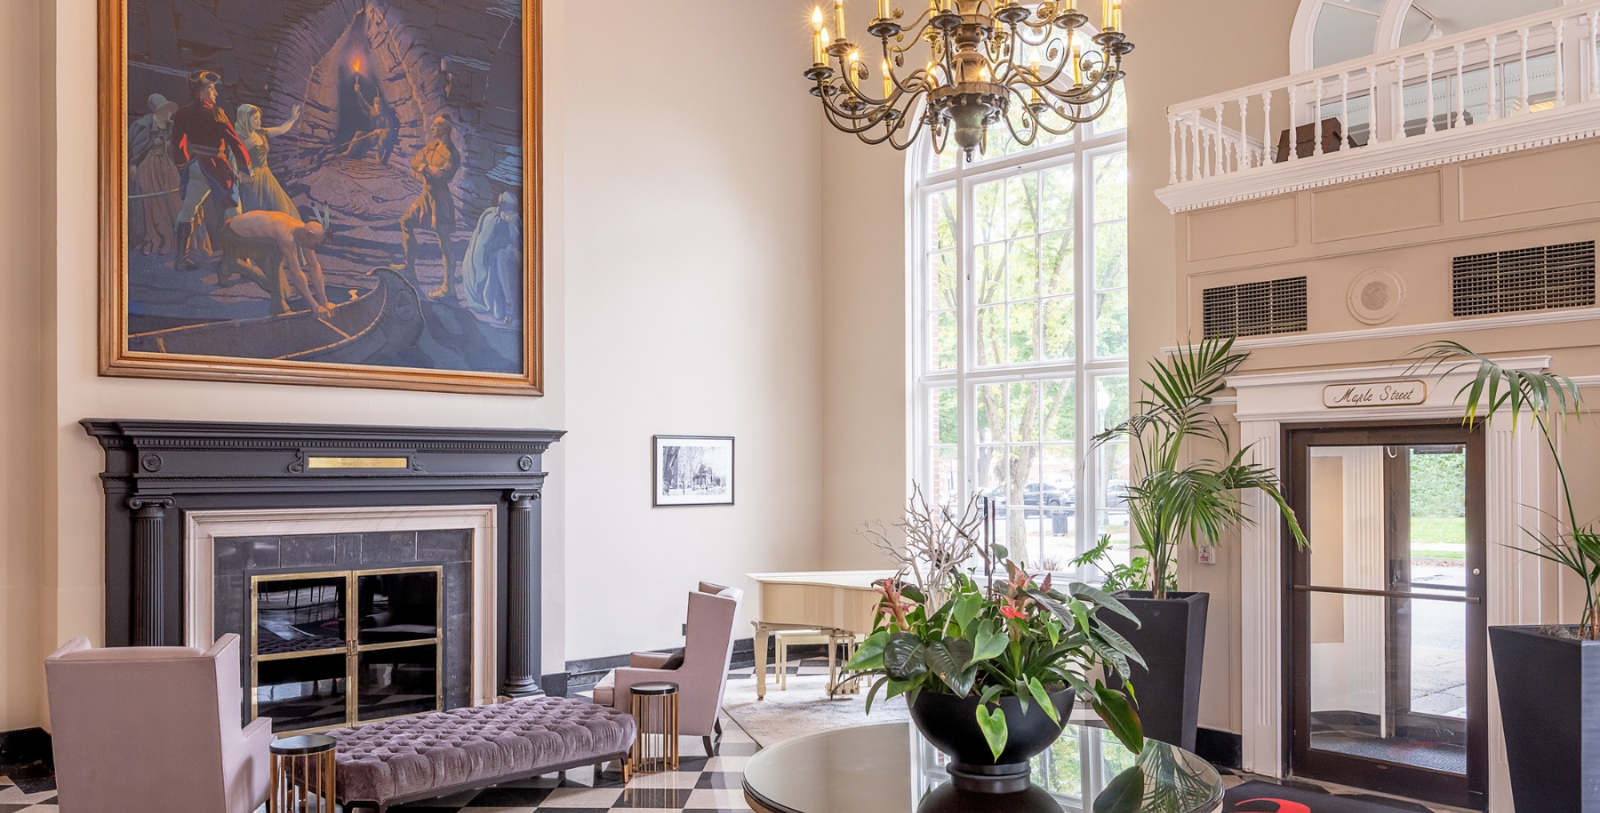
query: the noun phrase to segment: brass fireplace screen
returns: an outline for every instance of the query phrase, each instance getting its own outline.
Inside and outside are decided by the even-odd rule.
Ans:
[[[443,568],[434,566],[252,576],[250,601],[254,639],[250,660],[251,717],[270,716],[276,733],[323,730],[438,711],[443,707]]]

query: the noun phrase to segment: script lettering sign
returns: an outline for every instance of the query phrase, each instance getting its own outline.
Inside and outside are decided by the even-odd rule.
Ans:
[[[1348,383],[1325,386],[1323,393],[1324,406],[1330,408],[1382,407],[1414,406],[1423,404],[1427,398],[1427,384],[1421,380],[1403,380],[1397,381]]]

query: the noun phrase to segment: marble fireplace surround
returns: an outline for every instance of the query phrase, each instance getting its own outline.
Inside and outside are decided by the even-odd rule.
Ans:
[[[497,511],[495,505],[224,510],[192,511],[184,514],[184,645],[203,648],[215,640],[216,560],[217,541],[246,538],[339,536],[380,533],[466,530],[470,533],[470,704],[477,705],[493,702],[497,694],[497,665],[493,621],[496,609],[495,544],[497,537]]]

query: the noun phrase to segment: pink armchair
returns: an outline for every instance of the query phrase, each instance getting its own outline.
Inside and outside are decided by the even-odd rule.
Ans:
[[[179,813],[251,813],[266,801],[269,781],[269,746],[273,739],[270,718],[260,718],[241,728],[238,635],[228,634],[206,650],[186,647],[138,647],[93,649],[86,638],[74,638],[47,658],[45,665],[61,813],[99,813],[116,810]]]
[[[616,669],[604,677],[594,689],[594,703],[622,710],[631,710],[631,685],[665,680],[679,685],[679,734],[683,736],[701,736],[708,756],[714,755],[713,735],[719,743],[722,733],[718,718],[734,641],[734,627],[744,591],[702,581],[697,592],[689,593],[687,633],[682,665],[675,669],[661,669],[670,655],[659,653],[632,653],[629,667]]]

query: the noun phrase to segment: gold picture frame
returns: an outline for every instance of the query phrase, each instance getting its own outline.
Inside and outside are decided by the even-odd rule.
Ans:
[[[306,308],[306,295],[294,306],[294,289],[289,282],[295,274],[310,278],[309,251],[298,249],[305,272],[277,256],[278,272],[269,271],[269,262],[251,264],[248,259],[236,265],[260,274],[232,285],[255,298],[246,304],[261,312],[239,314],[242,300],[236,295],[217,306],[220,313],[163,313],[150,329],[153,316],[133,313],[148,279],[193,289],[208,284],[213,292],[223,290],[221,270],[215,278],[205,277],[205,262],[198,274],[184,278],[180,263],[202,253],[210,264],[227,261],[229,254],[214,250],[222,238],[209,238],[212,221],[229,230],[240,211],[251,211],[237,204],[220,216],[195,215],[188,228],[196,232],[206,228],[212,249],[189,250],[189,239],[179,237],[166,277],[147,254],[133,259],[130,224],[137,206],[130,200],[130,182],[144,177],[130,152],[130,97],[152,82],[146,75],[157,75],[165,88],[186,81],[195,88],[194,71],[215,70],[220,74],[219,90],[230,87],[222,64],[246,65],[244,57],[219,60],[214,52],[201,65],[195,53],[205,49],[177,48],[162,59],[150,59],[146,53],[136,66],[140,71],[140,88],[130,89],[129,8],[138,7],[140,25],[150,26],[152,0],[100,0],[100,245],[99,375],[164,379],[201,379],[486,394],[543,395],[541,0],[327,0],[336,13],[357,7],[373,21],[426,6],[443,16],[452,6],[477,14],[496,13],[502,22],[520,8],[521,50],[521,136],[514,151],[506,141],[491,143],[498,157],[492,171],[483,171],[489,153],[457,147],[458,179],[469,176],[469,164],[477,175],[443,183],[453,190],[447,208],[463,207],[447,239],[436,239],[427,222],[415,230],[421,241],[404,231],[398,248],[379,242],[379,249],[403,252],[403,269],[398,263],[393,274],[382,273],[383,266],[369,262],[364,268],[355,259],[344,263],[345,271],[330,267],[320,306],[314,301]],[[438,243],[453,254],[460,253],[460,239],[471,230],[466,252],[471,256],[478,232],[473,229],[475,216],[479,230],[495,209],[508,213],[506,223],[516,223],[500,233],[499,258],[520,244],[521,280],[504,281],[515,275],[500,271],[496,314],[469,310],[466,275],[469,258],[464,257],[461,266],[452,269],[435,254],[431,264],[439,266],[438,280],[463,278],[453,298],[443,281],[435,292],[445,291],[441,300],[426,293],[417,296],[430,282],[421,278],[423,266],[431,263],[423,252]],[[390,170],[388,152],[381,157],[383,170],[404,172],[419,139],[438,139],[437,120],[445,117],[454,128],[444,136],[459,145],[470,132],[466,123],[474,112],[452,119],[459,105],[442,103],[426,108],[422,96],[384,100],[382,80],[370,81],[373,116],[379,115],[380,104],[403,112],[405,117],[391,112],[383,135],[365,142],[370,145],[386,142],[401,166]],[[488,93],[490,62],[455,55],[442,47],[438,52],[439,68],[429,77],[443,84],[431,101],[456,99],[458,94]],[[425,355],[439,344],[414,338],[411,347],[400,343],[406,330],[382,330],[386,319],[409,319],[406,328],[431,334],[435,310],[450,309],[444,322],[454,330],[464,324],[480,337],[465,349],[448,348],[435,354],[448,360]],[[339,243],[344,214],[302,191],[292,197],[299,219],[308,228],[314,217],[324,224],[330,254]],[[236,105],[252,98],[249,91],[224,90],[215,106],[232,119]],[[177,202],[174,208],[189,204],[181,193],[187,181],[202,175],[190,175],[186,164],[177,190],[163,190],[139,197],[164,196]],[[396,27],[407,36],[427,36],[429,27],[412,24]],[[352,283],[339,290],[335,284],[349,279],[375,280],[371,289]],[[259,76],[236,85],[268,93]],[[510,131],[513,116],[497,118],[499,131]],[[282,72],[291,64],[281,56],[270,71]],[[287,104],[280,102],[273,111],[281,121],[286,117]],[[492,201],[480,216],[471,206],[485,199]],[[311,88],[319,66],[307,69],[306,87]],[[358,80],[354,90],[363,106],[368,100]],[[477,263],[503,269],[514,260]],[[192,0],[164,0],[162,8],[190,3]],[[201,301],[200,309],[209,308],[212,300],[196,299],[192,292],[187,302]],[[270,276],[277,276],[279,290],[268,294]],[[139,222],[156,223],[159,217],[145,217],[142,205]],[[413,170],[416,188],[429,183]],[[399,226],[391,214],[385,234]],[[131,323],[142,318],[140,330],[131,332]],[[290,188],[300,189],[290,168]],[[327,116],[326,106],[307,106]],[[507,48],[503,36],[495,59]],[[300,118],[300,104],[294,104],[294,121]],[[140,40],[153,52],[152,37]],[[335,304],[333,297],[348,294],[348,299]],[[256,39],[241,36],[241,42],[254,45]],[[423,111],[423,125],[418,125],[416,111]],[[317,266],[317,282],[322,282],[322,266]],[[377,148],[368,154],[375,167]],[[361,61],[354,61],[354,71],[361,73]],[[409,52],[390,60],[411,59]],[[185,232],[181,215],[176,229]],[[366,236],[376,232],[364,223]],[[378,353],[360,361],[361,353]],[[367,70],[379,75],[377,63]],[[413,249],[423,259],[413,262]],[[129,283],[137,271],[139,284]],[[167,127],[176,115],[168,112]],[[154,107],[158,94],[148,97]],[[374,344],[385,337],[389,344]]]

